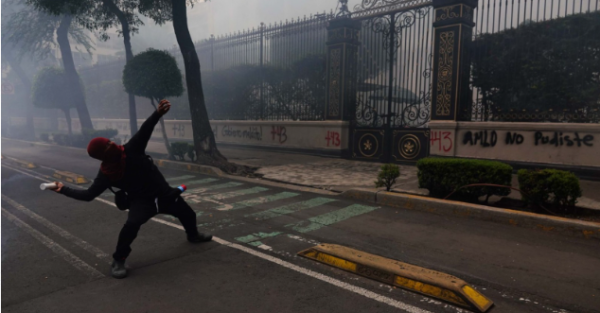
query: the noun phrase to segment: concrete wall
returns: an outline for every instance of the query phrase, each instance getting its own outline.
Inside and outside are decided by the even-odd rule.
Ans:
[[[491,159],[520,162],[541,163],[576,166],[600,167],[600,124],[542,123],[475,122],[474,122],[430,122],[430,155]]]
[[[441,122],[431,121],[430,125],[430,155],[490,159],[506,161],[600,168],[600,124],[537,123],[479,122]],[[311,151],[334,155],[339,155],[348,148],[349,134],[349,122],[335,121],[301,122],[291,121],[210,121],[218,143],[232,144],[251,147],[264,147]],[[169,138],[174,141],[181,140],[193,140],[191,120],[166,120],[165,125]],[[119,130],[120,136],[129,139],[129,122],[125,119],[92,119],[95,129],[111,128]],[[37,131],[67,131],[65,119],[60,117],[57,124],[50,119],[36,118],[35,122]],[[11,118],[10,125],[16,126],[25,124],[25,118]],[[154,129],[153,138],[162,140],[160,124]],[[73,132],[80,132],[79,119],[73,119]],[[142,124],[143,120],[138,120],[138,125]]]
[[[340,121],[309,121],[305,122],[291,121],[210,121],[217,143],[223,143],[254,147],[258,146],[263,147],[300,150],[311,150],[329,154],[338,155],[344,150],[348,148],[349,123]],[[165,120],[165,126],[169,139],[173,141],[182,140],[193,141],[191,120]],[[119,130],[119,136],[128,139],[130,132],[128,119],[92,119],[95,130],[111,128]],[[67,131],[66,119],[58,118],[58,131],[63,132]],[[73,119],[72,126],[74,134],[82,131],[78,119]],[[153,138],[163,140],[159,123],[153,132]],[[49,129],[36,128],[40,131],[53,131]],[[138,125],[142,124],[144,120],[138,120]],[[50,125],[46,120],[42,125]],[[17,124],[22,121],[14,120]]]

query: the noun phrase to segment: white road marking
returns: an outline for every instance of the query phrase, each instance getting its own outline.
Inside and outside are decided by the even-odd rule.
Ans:
[[[2,215],[17,226],[35,238],[74,267],[94,278],[102,278],[106,276],[103,274],[55,242],[38,231],[34,229],[29,225],[10,213],[5,209],[1,207]]]
[[[250,248],[237,244],[228,241],[214,236],[212,240],[218,243],[247,253],[297,272],[314,278],[365,297],[391,306],[405,311],[411,313],[431,313],[431,312],[409,304],[381,295],[361,287],[355,286],[326,275],[296,265],[283,260]],[[183,226],[156,218],[152,218],[153,221],[179,229],[184,230]],[[106,200],[99,198],[94,199],[101,202],[115,207],[115,204]],[[27,175],[43,181],[48,181],[30,174]],[[84,189],[82,186],[70,185],[77,188]]]
[[[62,228],[49,221],[43,217],[37,214],[11,199],[4,195],[1,195],[1,199],[5,201],[15,208],[59,235],[92,254],[99,258],[103,259],[110,263],[112,259],[108,254],[93,246],[87,242],[71,234]]]

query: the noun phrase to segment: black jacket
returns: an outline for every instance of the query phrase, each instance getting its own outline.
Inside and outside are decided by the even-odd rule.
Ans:
[[[123,177],[117,181],[111,182],[109,178],[100,171],[98,173],[91,186],[86,190],[79,190],[67,187],[66,186],[61,189],[61,193],[69,197],[79,200],[86,201],[90,201],[97,197],[110,187],[115,187],[126,191],[130,200],[133,204],[137,202],[154,202],[154,199],[168,196],[179,189],[171,188],[150,157],[145,152],[146,147],[154,129],[161,116],[155,111],[142,125],[137,133],[124,146],[126,157],[125,171]]]

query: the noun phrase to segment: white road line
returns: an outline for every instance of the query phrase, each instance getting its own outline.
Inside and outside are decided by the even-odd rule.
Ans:
[[[8,168],[12,170],[28,176],[41,180],[45,182],[54,182],[50,180],[41,176],[36,176],[28,173],[12,166],[7,165],[3,163],[0,166]]]
[[[5,209],[1,207],[2,215],[9,220],[39,241],[70,264],[79,270],[89,275],[94,278],[102,278],[106,276],[74,255],[64,248],[30,226],[15,216],[10,213]]]
[[[54,232],[90,253],[101,259],[110,263],[112,259],[108,254],[93,246],[87,242],[71,234],[62,228],[49,221],[43,217],[35,213],[29,209],[4,195],[1,195],[1,199],[5,201],[13,207],[30,217]]]
[[[277,264],[289,269],[314,278],[346,290],[363,296],[370,299],[383,303],[410,313],[431,313],[431,312],[409,304],[381,295],[361,287],[355,286],[326,275],[298,266],[283,260],[241,245],[233,243],[217,237],[213,237],[213,241],[223,245],[231,247],[255,256],[267,261]],[[152,218],[153,221],[179,229],[184,230],[182,226],[157,218]],[[114,206],[116,204],[97,197],[95,200]],[[46,182],[46,179],[35,177],[34,175],[28,174],[30,176]],[[83,189],[81,186],[71,185]]]

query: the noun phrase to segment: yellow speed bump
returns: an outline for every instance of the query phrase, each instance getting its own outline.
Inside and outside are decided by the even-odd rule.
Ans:
[[[53,177],[64,180],[71,183],[79,184],[83,184],[88,183],[88,180],[82,175],[76,174],[71,172],[63,171],[56,171],[53,175]]]
[[[4,160],[4,162],[8,162],[10,164],[21,167],[30,169],[37,168],[37,165],[31,162],[25,161],[10,157],[6,157],[2,156],[2,160]]]
[[[382,282],[408,290],[449,302],[456,305],[485,312],[493,305],[492,301],[475,290],[464,281],[454,276],[375,255],[350,248],[332,244],[320,244],[320,245],[301,251],[298,255]]]

